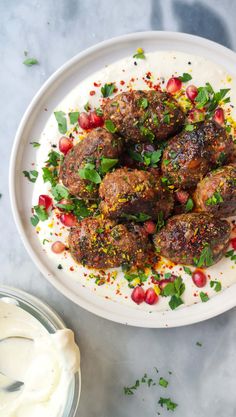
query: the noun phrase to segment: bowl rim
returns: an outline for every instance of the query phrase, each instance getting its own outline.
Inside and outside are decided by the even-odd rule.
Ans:
[[[81,298],[80,299],[75,295],[52,275],[48,276],[48,271],[41,260],[34,251],[29,242],[23,226],[17,205],[15,189],[15,172],[14,168],[16,163],[18,149],[26,124],[31,113],[37,106],[38,101],[43,97],[49,87],[53,85],[64,74],[81,60],[118,43],[122,45],[129,41],[133,41],[152,40],[154,36],[157,41],[175,40],[184,42],[190,46],[194,43],[210,51],[219,52],[236,64],[236,54],[229,49],[215,42],[201,37],[180,32],[162,31],[146,31],[127,34],[109,39],[92,46],[76,55],[66,62],[48,78],[35,95],[28,106],[22,118],[16,133],[11,154],[9,172],[9,184],[10,198],[13,215],[18,231],[25,247],[31,258],[45,278],[59,291],[69,299],[82,307],[96,315],[118,323],[140,327],[157,328],[164,327],[162,328],[176,327],[196,323],[208,319],[224,312],[232,308],[236,305],[236,299],[230,298],[226,299],[224,303],[218,303],[217,309],[209,308],[206,312],[203,308],[202,304],[200,318],[196,312],[192,316],[186,313],[185,318],[178,314],[174,319],[169,316],[165,318],[165,323],[157,321],[148,322],[147,318],[128,318],[122,314],[118,316],[114,312],[95,306],[90,302]],[[197,305],[188,306],[184,309],[189,312],[189,308],[193,312]],[[206,304],[213,304],[212,299]]]

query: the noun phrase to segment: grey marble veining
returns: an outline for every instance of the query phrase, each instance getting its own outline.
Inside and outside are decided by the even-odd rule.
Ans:
[[[51,305],[75,331],[81,349],[82,359],[82,391],[78,417],[151,417],[157,415],[157,402],[160,397],[169,397],[179,404],[173,415],[177,417],[236,417],[235,387],[236,383],[236,309],[232,310],[217,318],[192,326],[177,329],[161,330],[138,329],[115,324],[94,316],[69,301],[55,290],[42,276],[31,261],[22,244],[12,219],[8,193],[8,170],[10,153],[16,129],[25,109],[38,89],[53,71],[78,52],[102,40],[129,32],[151,30],[168,30],[183,31],[204,36],[236,50],[235,20],[236,16],[236,2],[231,1],[157,0],[67,0],[0,0],[0,45],[1,75],[0,79],[1,103],[0,123],[1,127],[1,138],[0,191],[2,195],[0,202],[0,227],[1,243],[0,258],[2,283],[18,287],[36,295]],[[133,396],[123,396],[123,386],[131,384],[146,372],[157,378],[153,366],[159,368],[159,375],[169,379],[169,389],[143,387]],[[40,65],[28,69],[22,64],[25,50],[40,61]],[[172,414],[159,408],[163,417]],[[197,340],[202,343],[202,348],[196,345]],[[174,372],[169,376],[168,371]]]

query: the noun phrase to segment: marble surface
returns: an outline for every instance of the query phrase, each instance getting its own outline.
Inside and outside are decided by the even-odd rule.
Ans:
[[[196,1],[192,0],[169,1],[152,0],[67,0],[0,0],[1,25],[0,30],[0,45],[1,71],[0,83],[1,99],[1,140],[0,189],[2,196],[0,200],[0,224],[1,246],[0,254],[1,274],[1,283],[15,286],[30,292],[50,304],[74,330],[81,349],[82,359],[82,392],[78,415],[82,417],[154,417],[160,410],[162,417],[172,414],[156,406],[160,397],[169,397],[179,404],[174,414],[177,417],[236,417],[235,385],[236,365],[236,309],[231,310],[223,315],[206,322],[183,328],[164,330],[137,329],[112,323],[88,313],[65,298],[49,285],[33,264],[22,244],[12,218],[8,192],[8,171],[10,152],[17,126],[28,104],[40,86],[58,67],[75,54],[91,45],[110,37],[135,31],[156,30],[166,30],[183,31],[204,36],[236,50],[236,35],[234,31],[236,14],[236,2],[229,0]],[[146,372],[157,379],[154,369],[155,365],[159,370],[159,375],[169,379],[169,388],[143,386],[132,396],[124,396],[122,386],[131,384]],[[40,65],[28,68],[23,65],[24,51],[40,60]],[[195,342],[202,342],[202,347],[198,346]]]

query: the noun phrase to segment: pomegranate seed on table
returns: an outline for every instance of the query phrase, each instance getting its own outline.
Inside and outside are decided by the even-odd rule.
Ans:
[[[68,152],[73,146],[72,140],[68,139],[70,138],[65,137],[61,137],[59,141],[59,149],[65,156]]]
[[[231,244],[234,250],[236,250],[236,237],[231,239]]]
[[[174,94],[180,90],[182,86],[182,83],[180,79],[176,77],[173,77],[169,79],[167,83],[166,89],[168,93]]]
[[[52,207],[52,198],[47,195],[40,195],[38,201],[38,205],[41,206],[45,207],[46,210],[50,210],[48,209]]]
[[[207,278],[204,272],[200,270],[195,270],[192,275],[192,279],[194,283],[197,287],[201,288],[205,286],[207,281]]]
[[[132,300],[137,304],[141,304],[144,300],[145,296],[145,292],[143,288],[139,286],[138,286],[134,288],[131,295]]]
[[[60,219],[61,223],[68,227],[72,227],[76,225],[77,223],[77,218],[71,213],[63,213],[62,215],[61,213]]]
[[[192,85],[189,85],[186,90],[186,94],[189,99],[189,100],[194,101],[198,94],[198,90],[196,86]]]
[[[51,249],[54,253],[58,254],[63,252],[65,250],[65,246],[62,242],[58,241],[57,241],[52,244]]]
[[[217,108],[214,113],[214,117],[213,117],[216,122],[221,125],[224,125],[224,120],[225,122],[224,116],[224,112],[222,108]]]
[[[144,223],[144,227],[145,231],[149,234],[154,234],[156,230],[156,224],[151,220],[149,220]]]
[[[91,129],[93,127],[91,123],[90,117],[88,113],[83,112],[81,113],[80,114],[78,118],[78,123],[81,128],[85,130]]]
[[[89,115],[90,121],[91,126],[94,128],[103,126],[104,122],[104,121],[103,117],[97,115],[95,111],[91,111]]]
[[[153,288],[148,288],[145,293],[145,297],[144,300],[147,304],[151,305],[156,304],[158,300],[158,296]]]

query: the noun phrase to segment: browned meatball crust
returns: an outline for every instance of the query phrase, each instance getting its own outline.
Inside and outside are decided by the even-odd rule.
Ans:
[[[146,233],[143,228],[137,225],[133,224],[126,225],[122,224],[117,224],[113,221],[107,220],[100,218],[86,218],[81,221],[78,226],[71,229],[69,236],[69,249],[72,256],[77,262],[92,268],[103,269],[121,266],[122,264],[126,264],[140,266],[144,264],[150,244]]]
[[[110,133],[106,130],[102,128],[98,128],[93,130],[80,142],[76,145],[68,152],[63,161],[60,168],[60,173],[59,177],[65,187],[67,187],[71,194],[83,199],[90,200],[96,199],[98,196],[98,185],[90,182],[89,180],[82,179],[79,174],[79,169],[84,167],[86,163],[93,162],[97,170],[100,166],[101,158],[103,157],[113,159],[117,159],[120,157],[122,150],[122,139]]]
[[[121,168],[107,174],[100,185],[99,194],[102,200],[100,204],[100,209],[105,216],[113,219],[120,218],[124,218],[130,215],[139,215],[140,213],[145,214],[155,220],[161,211],[166,219],[169,216],[173,208],[173,197],[170,191],[162,186],[158,174],[146,171],[140,171],[136,169]]]
[[[226,220],[220,219],[212,215],[205,213],[191,213],[189,214],[183,214],[174,216],[168,220],[166,225],[154,237],[154,242],[156,249],[160,254],[174,262],[179,263],[200,266],[209,266],[217,262],[221,259],[227,248],[229,243],[231,229],[229,224]]]
[[[221,165],[229,160],[233,149],[233,142],[232,137],[227,135],[225,129],[213,121],[207,121],[209,122],[198,123],[193,131],[184,131],[170,140],[164,150],[161,168],[164,176],[165,176],[177,187],[184,189],[193,188],[213,167]]]
[[[185,116],[175,99],[169,93],[152,90],[146,91],[134,90],[129,92],[124,92],[115,96],[114,98],[106,100],[102,107],[104,114],[105,120],[112,120],[117,130],[117,132],[124,136],[126,140],[134,142],[153,142],[154,140],[161,141],[166,139],[178,132],[181,128],[184,122]]]
[[[209,173],[203,180],[198,183],[194,196],[196,207],[200,210],[209,212],[224,217],[232,216],[236,214],[236,166],[232,166],[228,165],[230,166],[225,166]]]

